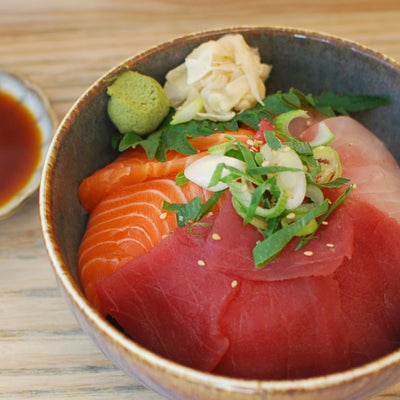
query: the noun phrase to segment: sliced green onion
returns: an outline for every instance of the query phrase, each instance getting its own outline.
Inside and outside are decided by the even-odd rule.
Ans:
[[[322,191],[317,186],[312,184],[308,184],[306,190],[306,197],[307,197],[315,204],[320,204],[324,199],[324,195]]]
[[[334,149],[330,147],[324,146],[320,146],[313,149],[314,158],[319,161],[318,162],[321,168],[320,172],[316,175],[314,179],[316,183],[325,184],[329,182],[333,181],[340,177],[342,173],[342,167],[338,153]]]
[[[307,112],[303,110],[299,109],[295,110],[289,111],[279,115],[273,119],[273,123],[276,129],[276,131],[285,133],[285,134],[290,135],[289,126],[291,121],[292,121],[297,118],[309,118],[309,116]]]
[[[187,122],[195,118],[200,111],[201,113],[201,111],[203,107],[203,101],[201,97],[197,97],[197,98],[188,104],[181,108],[177,110],[172,119],[170,123],[172,125],[174,125],[182,123]]]
[[[348,197],[351,192],[353,188],[353,185],[349,185],[340,195],[336,200],[321,217],[318,222],[318,228],[322,223],[322,222],[326,220],[329,215]],[[315,238],[312,234],[311,236],[308,236],[302,237],[297,246],[296,249],[297,250],[307,245],[311,239]]]
[[[188,182],[189,181],[184,174],[184,171],[182,171],[178,173],[175,178],[175,182],[177,186],[180,186]]]
[[[300,237],[312,234],[317,230],[319,226],[316,220],[314,219],[313,219],[306,225],[295,234],[295,236],[299,236]],[[297,215],[293,218],[288,218],[287,216],[283,218],[282,217],[281,223],[283,227],[287,227],[288,225],[292,224],[297,221],[300,217],[300,215],[296,214]]]
[[[262,217],[267,219],[276,217],[283,213],[285,209],[288,198],[286,191],[280,189],[280,194],[276,200],[276,204],[270,208],[266,208],[259,206],[257,201],[253,197],[252,193],[247,189],[247,185],[239,182],[233,182],[229,185],[229,189],[236,201],[240,203],[247,211],[246,220],[249,221],[255,216]],[[259,192],[263,193],[270,188],[269,184],[266,182],[263,186],[259,186],[259,188],[256,194],[256,198],[259,198]]]
[[[232,143],[228,142],[223,142],[225,143],[220,143],[212,146],[208,148],[208,152],[211,154],[224,155],[231,149],[235,147],[234,146]]]
[[[311,141],[309,142],[312,147],[316,147],[324,145],[325,146],[331,143],[335,138],[334,134],[332,132],[328,127],[325,122],[320,122],[317,129],[317,134],[315,138]]]
[[[276,257],[297,233],[314,219],[325,213],[328,210],[329,206],[328,200],[324,200],[321,204],[313,208],[301,218],[292,224],[275,232],[270,236],[261,242],[258,243],[253,250],[253,255],[256,267],[257,268],[262,268]]]
[[[230,166],[234,167],[238,170],[243,170],[246,168],[246,164],[242,161],[235,158],[217,154],[210,154],[198,159],[189,165],[184,171],[185,177],[191,181],[202,187],[211,191],[218,191],[226,189],[227,185],[221,181],[221,178],[230,173],[225,166]]]
[[[259,217],[255,216],[248,222],[251,224],[261,231],[265,231],[269,225],[269,221],[268,221],[264,218]],[[232,203],[236,211],[243,219],[243,221],[246,217],[247,213],[247,209],[239,202],[233,197],[232,198]]]

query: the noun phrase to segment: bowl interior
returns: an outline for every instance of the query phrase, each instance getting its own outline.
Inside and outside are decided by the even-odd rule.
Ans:
[[[111,133],[115,130],[106,113],[107,97],[106,88],[110,79],[128,67],[151,76],[163,83],[166,72],[181,63],[189,52],[203,41],[217,38],[226,33],[241,33],[250,45],[258,48],[263,61],[273,65],[272,73],[267,82],[267,94],[280,90],[285,91],[292,87],[299,89],[306,93],[318,94],[324,90],[331,90],[337,93],[370,94],[389,96],[391,100],[389,104],[367,112],[358,113],[355,117],[381,138],[400,162],[400,135],[396,133],[400,122],[400,66],[395,62],[359,45],[321,34],[291,29],[262,27],[258,28],[240,28],[214,31],[191,35],[168,42],[123,62],[100,79],[80,98],[63,121],[52,144],[42,179],[41,210],[42,224],[52,235],[45,235],[46,245],[50,253],[57,252],[57,257],[52,260],[58,276],[63,267],[65,275],[60,282],[62,286],[67,279],[74,285],[67,291],[69,296],[80,297],[76,260],[77,251],[88,217],[80,205],[77,195],[78,185],[84,178],[116,157],[110,143]]]

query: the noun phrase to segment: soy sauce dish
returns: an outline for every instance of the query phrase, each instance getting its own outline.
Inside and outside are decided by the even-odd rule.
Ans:
[[[128,338],[98,313],[86,299],[80,286],[77,269],[77,251],[88,220],[78,198],[78,186],[83,179],[114,159],[117,154],[112,148],[110,134],[114,128],[107,115],[107,87],[110,81],[128,68],[153,77],[163,85],[166,72],[183,62],[184,58],[198,45],[228,33],[241,33],[250,46],[258,48],[262,61],[273,66],[267,85],[267,92],[286,91],[294,87],[306,93],[318,93],[327,90],[343,93],[381,95],[390,96],[390,103],[371,111],[358,113],[357,119],[383,140],[400,162],[399,112],[400,104],[400,65],[395,61],[362,45],[321,33],[282,27],[243,27],[217,30],[192,34],[169,41],[125,60],[97,80],[78,100],[63,120],[52,142],[45,162],[40,191],[40,213],[45,244],[60,288],[69,306],[82,327],[108,358],[128,374],[162,395],[172,399],[224,399],[228,400],[281,399],[309,400],[314,399],[366,399],[380,392],[400,378],[400,351],[398,350],[365,365],[333,374],[304,379],[284,380],[268,380],[237,379],[198,371],[173,362],[149,351]]]
[[[10,72],[0,69],[0,197],[0,219],[5,218],[18,208],[25,200],[38,190],[44,161],[50,142],[57,125],[57,120],[48,99],[41,89],[26,79]]]

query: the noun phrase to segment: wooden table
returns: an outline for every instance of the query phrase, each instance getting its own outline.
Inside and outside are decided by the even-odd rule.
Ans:
[[[314,2],[310,0],[233,0],[229,2],[221,0],[188,1],[184,0],[67,0],[0,0],[0,66],[26,75],[45,90],[52,102],[57,115],[61,119],[81,93],[96,79],[111,67],[134,54],[158,43],[189,32],[219,27],[245,25],[275,25],[301,27],[322,31],[363,43],[400,61],[400,0],[330,0]],[[0,222],[0,399],[38,399],[115,399],[156,400],[161,398],[113,366],[81,330],[59,293],[41,236],[37,195],[28,201],[14,215]],[[374,399],[400,398],[400,383]]]

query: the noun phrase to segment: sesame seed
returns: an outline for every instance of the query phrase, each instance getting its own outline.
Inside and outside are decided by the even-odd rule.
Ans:
[[[199,266],[205,266],[206,264],[204,260],[198,260],[197,263]]]
[[[238,281],[237,280],[233,280],[231,284],[231,287],[234,288],[238,285]]]
[[[164,239],[170,235],[168,234],[164,234],[164,236],[163,234],[161,238]]]
[[[212,239],[215,240],[221,240],[221,236],[217,233],[213,233],[212,235]]]
[[[328,243],[327,242],[326,247],[333,248],[334,246],[334,244],[332,243]]]
[[[254,145],[254,141],[250,139],[248,139],[246,143],[250,146],[253,146]]]
[[[308,256],[313,256],[314,252],[313,254],[313,251],[304,251],[303,255],[304,253],[304,255],[310,257]]]
[[[327,225],[330,223],[327,221],[322,221],[322,225]]]
[[[161,218],[163,220],[167,218],[167,212],[162,212],[164,213],[160,214],[159,218],[160,216],[160,220]]]
[[[290,152],[291,148],[290,150],[290,147],[286,146],[282,149],[282,152],[286,152],[284,153]]]
[[[353,185],[353,189],[356,189],[357,188],[357,184],[355,182]]]
[[[272,150],[272,154],[274,157],[278,157],[279,153],[275,150]]]
[[[294,212],[290,212],[292,213],[287,214],[286,218],[289,219],[293,219],[297,216],[296,215]]]
[[[269,166],[270,165],[270,161],[269,160],[265,160],[262,162],[262,166],[265,167]]]
[[[348,143],[349,148],[350,147],[353,146],[353,143],[349,142],[351,143]]]

